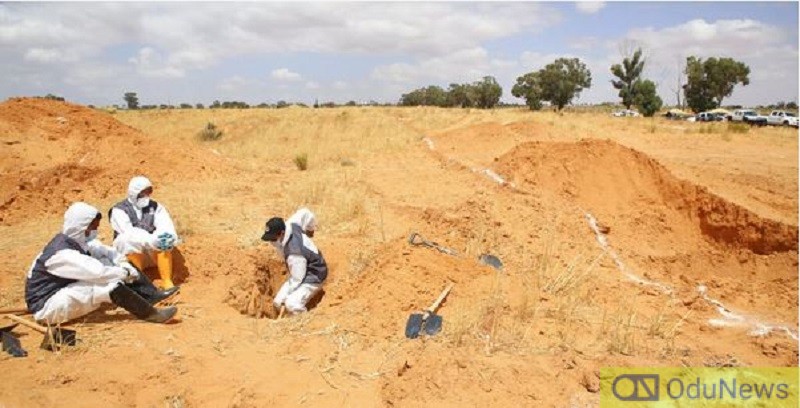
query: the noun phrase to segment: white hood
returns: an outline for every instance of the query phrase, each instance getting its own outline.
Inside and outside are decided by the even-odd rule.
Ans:
[[[293,223],[298,225],[305,231],[315,231],[317,227],[316,219],[314,214],[306,207],[301,208],[289,218],[287,224]],[[289,228],[287,225],[287,231]]]
[[[83,202],[75,202],[67,209],[64,215],[64,221],[62,233],[75,240],[83,244],[86,240],[85,231],[99,213],[99,212],[95,207]]]
[[[128,190],[128,200],[132,203],[136,203],[137,197],[141,191],[153,186],[149,179],[143,176],[136,176],[131,179],[129,183]]]

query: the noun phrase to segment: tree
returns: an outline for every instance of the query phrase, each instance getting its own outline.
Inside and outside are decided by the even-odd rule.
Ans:
[[[498,103],[502,93],[502,88],[493,76],[485,76],[482,81],[477,81],[472,85],[476,96],[476,105],[480,108],[487,109],[492,108]]]
[[[660,110],[663,104],[662,99],[657,95],[655,83],[649,80],[638,80],[633,87],[635,97],[633,102],[645,117],[650,117]]]
[[[749,85],[749,67],[743,63],[729,58],[709,58],[704,61],[698,57],[692,56],[687,58],[686,70],[687,82],[684,86],[684,93],[687,104],[696,112],[700,112],[721,106],[723,99],[731,95],[735,86],[740,83],[744,86]]]
[[[642,57],[642,50],[638,47],[632,56],[624,58],[622,64],[615,64],[611,66],[611,73],[619,79],[611,81],[614,88],[619,90],[619,95],[622,100],[623,105],[628,109],[634,104],[635,94],[635,84],[639,80],[644,68],[645,61]]]
[[[533,110],[541,109],[543,101],[549,101],[560,110],[578,96],[582,90],[591,86],[591,73],[578,58],[560,58],[538,71],[529,73],[517,78],[517,82],[512,89],[512,96],[526,99],[526,104]]]
[[[463,108],[466,108],[474,106],[475,96],[473,90],[469,85],[463,84],[450,83],[447,93],[447,106],[455,106]]]
[[[139,107],[139,101],[136,93],[134,92],[126,92],[124,95],[124,100],[127,104],[128,109],[138,109]]]

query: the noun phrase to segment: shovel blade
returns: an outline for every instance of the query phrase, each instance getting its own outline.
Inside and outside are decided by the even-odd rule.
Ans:
[[[77,344],[76,331],[67,329],[60,329],[56,328],[50,330],[43,338],[40,348],[49,351],[55,351],[59,350],[64,346],[73,346]]]
[[[408,319],[405,330],[405,336],[410,339],[414,339],[418,337],[423,325],[423,314],[411,314]]]
[[[0,337],[2,337],[2,350],[14,357],[23,357],[27,356],[27,352],[22,347],[20,342],[18,338],[13,335],[10,331],[0,331]]]
[[[424,331],[426,335],[432,336],[440,332],[442,328],[442,316],[434,314],[432,314],[425,320],[424,325]]]
[[[498,270],[502,270],[503,266],[502,261],[497,257],[493,255],[489,254],[482,254],[479,258],[479,262],[492,267]]]

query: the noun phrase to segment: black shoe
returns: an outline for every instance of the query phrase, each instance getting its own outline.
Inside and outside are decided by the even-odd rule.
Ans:
[[[177,307],[156,308],[134,290],[124,284],[119,284],[115,289],[111,291],[110,296],[111,300],[116,304],[140,319],[150,322],[159,323],[163,323],[169,320],[177,313]]]
[[[139,278],[132,282],[125,284],[146,300],[152,305],[154,305],[172,296],[178,292],[180,286],[176,286],[165,290],[159,290],[146,275],[140,272]]]
[[[162,301],[167,299],[171,297],[179,292],[180,286],[174,286],[174,287],[161,291],[157,291],[153,294],[149,296],[143,296],[151,305],[155,305]]]

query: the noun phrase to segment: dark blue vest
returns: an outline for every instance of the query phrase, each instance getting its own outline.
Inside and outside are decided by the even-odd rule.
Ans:
[[[302,229],[297,224],[290,224],[291,230],[286,233],[290,233],[290,237],[284,248],[284,257],[288,261],[288,255],[299,255],[304,257],[307,261],[307,272],[301,283],[320,284],[325,281],[328,273],[328,269],[321,252],[315,253],[303,245]]]
[[[27,278],[25,288],[25,298],[28,309],[31,313],[35,313],[42,309],[49,298],[61,289],[72,283],[77,282],[77,280],[64,278],[56,276],[48,272],[45,264],[56,252],[66,249],[73,249],[85,255],[89,255],[78,242],[61,233],[53,238],[45,247],[41,254],[36,260],[32,269],[30,278]]]
[[[133,206],[127,198],[113,206],[111,210],[109,210],[109,221],[111,218],[111,211],[115,208],[120,209],[127,214],[133,226],[144,230],[150,233],[154,232],[156,228],[154,224],[154,218],[158,203],[151,199],[149,204],[142,209],[142,219],[138,218]],[[119,231],[114,230],[114,238],[118,237]]]

